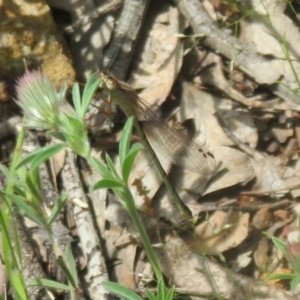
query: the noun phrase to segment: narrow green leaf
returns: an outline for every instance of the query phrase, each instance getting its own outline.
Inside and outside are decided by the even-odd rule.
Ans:
[[[123,129],[122,134],[119,145],[119,155],[121,164],[121,168],[123,168],[123,164],[129,150],[130,145],[130,141],[132,130],[134,119],[134,117],[129,117]]]
[[[60,256],[57,258],[57,262],[58,264],[62,269],[64,273],[64,274],[71,285],[74,289],[77,288],[76,281],[77,279],[77,274],[75,279],[70,271],[68,266],[65,263],[63,259],[64,258]]]
[[[11,215],[9,209],[6,205],[7,201],[6,197],[2,197],[5,199],[5,203],[2,207],[0,211],[1,234],[2,238],[2,256],[1,256],[5,266],[5,270],[8,277],[11,288],[12,295],[13,299],[22,299],[20,300],[28,299],[22,271],[23,269],[21,265],[20,258],[21,257],[20,244],[16,232],[15,224],[12,220]],[[12,245],[12,241],[14,241],[14,246]]]
[[[114,294],[127,300],[143,300],[141,297],[131,290],[117,283],[111,282],[103,282],[102,285],[109,291]]]
[[[149,300],[161,300],[159,299],[165,300],[163,298],[159,298],[155,296],[155,294],[148,290],[145,290],[145,293]]]
[[[70,291],[74,290],[73,288],[67,285],[51,280],[40,278],[36,279],[30,280],[29,285],[34,286],[40,286],[51,289],[56,289]]]
[[[36,167],[35,169],[31,169],[30,172],[27,172],[27,177],[26,175],[24,187],[26,190],[26,197],[30,197],[30,201],[31,199],[33,201],[33,205],[38,206],[40,206],[42,203],[42,198],[43,198],[41,189],[40,188],[39,171]],[[19,185],[23,184],[22,183],[22,181],[21,181]]]
[[[37,187],[40,191],[40,176],[38,168],[34,168],[36,169],[30,169],[27,175],[27,177],[33,185],[37,186]]]
[[[41,148],[36,149],[27,155],[23,158],[22,159],[17,165],[16,168],[16,170],[23,166],[24,166],[29,163],[31,163],[31,162],[36,156],[42,152],[43,152],[45,147]],[[51,146],[53,146],[52,144]]]
[[[23,189],[23,185],[22,187],[21,183],[19,183],[19,186],[15,185],[14,184],[13,189],[14,193],[24,198],[26,198],[27,194]]]
[[[79,84],[77,83],[75,83],[72,88],[72,98],[75,109],[78,114],[82,117],[82,109],[80,93]]]
[[[106,160],[109,168],[111,172],[114,177],[115,178],[120,181],[122,180],[119,175],[117,171],[113,162],[108,154],[106,154]]]
[[[78,281],[76,265],[71,249],[70,244],[68,244],[65,251],[66,257],[68,264],[70,272],[71,275],[74,281],[76,287],[78,287]]]
[[[88,159],[89,164],[95,168],[102,176],[104,178],[113,180],[114,179],[110,172],[104,164],[102,163],[97,159],[93,157],[92,157]]]
[[[59,214],[64,206],[66,201],[68,198],[69,197],[65,194],[61,194],[57,200],[56,200],[54,205],[51,211],[51,213],[47,221],[47,224],[50,225],[54,222],[56,218]]]
[[[284,242],[277,238],[276,237],[272,237],[272,241],[275,245],[281,252],[285,253],[286,245]]]
[[[92,190],[93,191],[98,189],[105,188],[114,188],[123,187],[123,183],[121,182],[116,181],[116,180],[103,179],[99,181],[92,187],[91,191]]]
[[[65,145],[63,144],[55,144],[56,147],[52,147],[37,155],[33,160],[31,164],[31,168],[37,168],[40,164],[44,162],[48,159],[54,155],[58,153],[64,149],[65,149]],[[45,149],[44,147],[43,149]]]
[[[55,131],[49,131],[46,133],[46,137],[52,137],[64,143],[67,141],[65,137],[61,132]]]
[[[15,294],[16,292],[19,298],[23,300],[28,299],[29,299],[24,284],[22,276],[22,274],[16,271],[13,271],[10,278],[11,282],[10,281],[11,286],[13,286],[15,290]]]
[[[18,185],[18,179],[17,177],[12,175],[9,169],[5,166],[1,164],[0,165],[0,171],[2,172],[5,177],[8,183],[9,181],[10,183],[10,184],[14,185]]]
[[[173,300],[174,296],[175,288],[174,286],[171,288],[170,288],[166,296],[166,299],[164,300]]]
[[[300,228],[300,214],[298,214],[298,218],[297,222],[298,224],[298,228]],[[298,233],[298,243],[300,243],[300,236]]]
[[[129,150],[128,155],[131,155],[132,152],[136,152],[138,149],[138,151],[144,148],[142,144],[140,143],[136,143],[134,144],[133,144],[131,148]]]
[[[294,291],[296,289],[300,282],[300,278],[298,274],[298,277],[294,278],[291,283],[291,290]]]
[[[13,251],[12,241],[11,237],[9,233],[9,229],[11,217],[11,216],[6,209],[6,211],[0,210],[0,218],[2,241],[1,239],[2,245],[2,253],[5,266],[6,270],[6,274],[7,273],[9,277],[12,271],[12,261],[11,256],[12,256],[14,252]],[[7,202],[7,200],[3,193],[1,193],[2,197],[3,197],[5,202]]]
[[[128,181],[128,179],[133,166],[134,161],[136,157],[139,152],[143,147],[141,144],[137,143],[133,145],[129,151],[128,154],[123,162],[122,169],[122,174],[123,180],[126,184]]]
[[[51,145],[41,148],[35,150],[29,154],[19,162],[16,168],[17,169],[27,164],[32,162],[34,160],[40,155],[43,156],[48,153],[53,153],[52,155],[62,150],[65,146],[64,144],[54,144],[56,145]],[[49,158],[51,156],[50,154]]]
[[[279,280],[277,279],[281,280],[288,279],[293,279],[299,276],[300,275],[292,274],[287,274],[283,273],[281,274],[276,274],[267,276],[266,280]]]
[[[36,223],[42,226],[44,225],[43,218],[40,213],[41,212],[38,212],[28,204],[24,201],[27,201],[23,198],[17,195],[11,194],[4,192],[0,191],[0,194],[10,199],[22,212],[24,214],[30,219]]]
[[[101,82],[101,81],[97,73],[95,73],[90,77],[85,85],[84,92],[83,90],[82,105],[82,113],[81,117],[84,118],[84,116],[92,100],[97,89],[98,89]]]
[[[166,286],[165,285],[163,278],[160,278],[158,282],[157,293],[157,298],[160,299],[165,299]]]

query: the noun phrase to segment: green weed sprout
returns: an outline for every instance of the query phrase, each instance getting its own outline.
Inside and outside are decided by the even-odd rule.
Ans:
[[[150,291],[146,292],[149,299],[173,299],[173,289],[166,288],[161,271],[150,242],[138,214],[133,197],[128,186],[128,180],[136,156],[142,147],[139,143],[130,146],[130,139],[133,123],[133,118],[129,118],[124,128],[119,146],[119,154],[122,170],[118,172],[111,158],[106,154],[107,166],[91,156],[87,127],[84,121],[84,117],[92,99],[101,82],[97,74],[92,75],[86,83],[82,96],[77,82],[73,87],[72,94],[74,108],[65,100],[66,90],[66,84],[57,91],[45,74],[35,71],[26,74],[18,81],[17,90],[17,102],[24,111],[24,127],[47,130],[47,135],[57,138],[60,143],[38,149],[23,158],[19,158],[14,165],[15,170],[19,170],[27,166],[38,175],[37,167],[65,147],[70,147],[74,152],[83,157],[101,174],[102,179],[91,188],[94,190],[100,188],[109,188],[113,190],[129,213],[139,232],[149,259],[152,265],[158,281],[158,291],[157,298]],[[54,207],[50,217],[43,217],[36,205],[32,206],[25,203],[20,196],[16,197],[11,193],[3,194],[25,212],[25,215],[46,228],[51,224],[62,208],[67,198],[63,196]],[[60,266],[65,272],[70,286],[59,284],[59,288],[74,291],[78,283],[70,248],[65,255],[67,258],[66,262],[62,261],[60,256]],[[58,287],[57,283],[44,279],[37,279],[31,283],[50,287]],[[103,283],[107,289],[111,291],[117,287],[115,283]],[[70,264],[72,272],[67,272]],[[126,288],[118,286],[124,292]],[[124,299],[135,299],[130,296]],[[128,294],[134,293],[127,289]]]

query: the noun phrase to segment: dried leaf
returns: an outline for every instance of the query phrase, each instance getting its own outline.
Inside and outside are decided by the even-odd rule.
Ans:
[[[179,12],[177,8],[168,4],[161,6],[159,11],[150,11],[144,27],[148,31],[141,34],[143,40],[139,42],[140,47],[136,50],[141,53],[140,58],[135,58],[136,64],[135,71],[130,80],[131,85],[136,89],[147,88],[139,95],[144,99],[151,104],[161,104],[167,97],[173,85],[181,66],[183,51],[183,46],[180,39],[175,35],[183,30]]]
[[[230,212],[217,211],[206,221],[199,225],[195,230],[195,235],[194,237],[190,235],[186,241],[190,247],[199,252],[208,255],[210,254],[213,255],[219,254],[227,250],[237,246],[248,236],[249,215],[248,213]]]

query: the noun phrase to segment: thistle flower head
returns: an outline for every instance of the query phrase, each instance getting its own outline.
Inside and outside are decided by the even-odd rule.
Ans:
[[[90,148],[86,126],[72,106],[65,100],[66,86],[65,84],[58,92],[54,87],[46,75],[38,71],[34,71],[25,74],[22,78],[18,80],[17,88],[17,93],[18,103],[24,111],[24,125],[31,128],[37,128],[49,130],[55,130],[63,135],[63,139],[73,151],[86,158],[90,153]]]
[[[25,126],[32,128],[49,129],[56,129],[58,126],[58,115],[60,106],[66,102],[65,99],[66,88],[65,84],[58,92],[45,74],[39,71],[33,71],[26,74],[18,80],[16,89],[17,95],[17,102],[24,112],[24,122]]]

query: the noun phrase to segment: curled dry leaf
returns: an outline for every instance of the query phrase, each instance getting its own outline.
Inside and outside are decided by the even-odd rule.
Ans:
[[[257,130],[255,126],[252,114],[247,111],[242,111],[224,110],[219,110],[217,114],[222,115],[222,118],[229,130],[239,139],[250,146],[252,148],[256,148],[258,140]]]
[[[220,190],[224,188],[229,187],[241,183],[246,183],[254,178],[255,174],[253,166],[251,162],[251,158],[245,153],[239,150],[229,147],[219,147],[214,153],[217,159],[218,160],[222,161],[221,168],[220,172],[215,180],[213,179],[208,186],[204,193],[205,194]]]
[[[254,227],[260,230],[265,230],[271,226],[273,220],[272,219],[273,216],[268,207],[263,207],[257,211],[254,216],[252,222]]]
[[[267,237],[266,236],[262,236],[255,251],[253,257],[254,257],[254,261],[256,265],[260,270],[264,270],[266,268],[267,264],[267,263],[270,258],[268,255],[269,249],[269,242]]]
[[[235,88],[233,87],[234,77],[234,72],[237,73],[237,70],[233,70],[230,74],[231,79],[230,81],[225,77],[224,70],[223,62],[220,56],[214,53],[201,52],[197,49],[195,49],[192,54],[195,55],[191,58],[191,62],[189,66],[188,65],[189,69],[195,68],[195,60],[194,56],[198,57],[198,68],[200,68],[199,74],[194,79],[196,83],[207,85],[223,92],[227,95],[232,99],[246,106],[251,107],[260,107],[264,104],[251,98],[246,97]],[[255,85],[255,83],[253,88],[251,85],[246,88],[251,92],[253,92]],[[244,86],[245,82],[244,76],[241,72],[241,81]],[[196,74],[198,71],[196,68]]]
[[[155,9],[150,11],[144,27],[147,32],[142,32],[141,37],[144,37],[138,47],[137,52],[141,53],[140,57],[135,57],[136,64],[134,73],[129,81],[133,88],[137,89],[146,88],[140,95],[144,99],[151,104],[159,104],[166,99],[177,76],[182,63],[183,46],[180,38],[175,35],[183,30],[180,14],[177,8],[170,5],[166,4],[161,6],[159,12]]]
[[[199,225],[195,230],[195,236],[190,235],[185,240],[190,247],[194,250],[202,254],[211,255],[217,255],[223,252],[239,245],[248,235],[249,215],[248,213],[230,212],[217,211],[206,221]]]
[[[290,189],[294,189],[299,186],[299,177],[297,173],[293,168],[281,166],[280,163],[281,162],[279,158],[271,157],[264,153],[259,153],[255,151],[255,155],[252,160],[252,162],[255,172],[256,178],[256,183],[254,187],[255,191],[267,194],[272,194],[277,197],[281,197],[287,193]]]
[[[254,298],[258,300],[270,300],[283,299],[290,300],[295,299],[293,293],[275,289],[275,288],[262,284],[258,281],[253,280],[241,275],[230,273],[228,269],[223,268],[217,264],[212,263],[207,257],[198,254],[190,250],[186,244],[178,237],[171,236],[167,236],[165,240],[165,247],[161,249],[156,249],[156,253],[163,271],[166,276],[173,282],[177,290],[182,289],[191,293],[197,293],[201,295],[202,299],[206,299],[212,295],[222,295],[223,298],[230,299],[245,299],[245,294],[249,298]],[[199,295],[195,296],[190,296],[191,299],[199,300]]]
[[[56,178],[58,174],[59,174],[62,169],[65,162],[66,153],[65,148],[58,153],[51,157],[51,165],[53,174],[53,178]]]
[[[121,204],[114,201],[111,205],[109,205],[105,212],[105,219],[112,224],[110,228],[105,231],[106,249],[109,258],[120,261],[115,267],[115,275],[118,282],[127,287],[132,289],[136,288],[134,277],[134,263],[137,246],[136,244],[132,243],[132,232],[128,231],[127,226],[129,226],[129,231],[133,226],[133,225],[128,213]]]
[[[206,144],[213,153],[219,166],[218,171],[218,176],[211,178],[208,187],[207,183],[210,178],[198,178],[198,186],[195,185],[194,174],[189,175],[187,182],[190,182],[190,186],[186,185],[183,188],[192,192],[204,195],[239,183],[244,183],[252,179],[254,174],[249,155],[237,149],[225,146],[230,146],[234,145],[233,141],[229,139],[220,125],[215,115],[216,109],[222,101],[222,99],[211,95],[185,82],[183,84],[182,103],[179,111],[180,119],[194,118],[196,129],[200,133],[197,139],[201,142]],[[252,117],[245,113],[243,118],[250,121],[247,124],[246,120],[240,130],[238,126],[233,128],[237,130],[239,135],[247,136],[249,141],[253,143],[257,142],[257,135],[256,130],[252,125]],[[232,113],[231,122],[240,124],[241,115]]]
[[[216,107],[218,107],[219,103],[222,99],[213,96],[209,94],[187,82],[183,82],[182,87],[182,99],[180,108],[177,114],[179,121],[183,121],[190,118],[193,118],[195,123],[195,129],[199,135],[197,138],[201,144],[202,142],[213,151],[216,147],[227,145],[233,145],[233,142],[229,139],[220,126],[215,116],[216,111]]]
[[[120,263],[115,266],[115,270],[116,278],[119,284],[123,285],[131,289],[135,289],[136,285],[134,273],[134,266],[135,256],[137,249],[137,245],[132,243],[127,245],[127,246],[122,248],[118,248],[115,258],[116,259],[122,262],[123,263]]]
[[[257,1],[252,1],[253,5],[251,9],[256,10],[257,14],[251,14],[251,16],[241,21],[241,39],[244,43],[255,47],[259,53],[273,57],[275,58],[270,60],[264,64],[266,65],[257,66],[256,70],[252,68],[253,74],[258,83],[272,84],[281,77],[283,77],[283,82],[291,88],[298,88],[298,83],[295,77],[294,69],[299,77],[300,71],[300,63],[297,61],[299,56],[299,48],[300,36],[298,27],[293,22],[290,18],[283,13],[284,7],[287,3],[284,1],[276,1],[272,3],[272,1],[265,2]],[[287,58],[284,47],[289,50],[288,54],[293,61],[293,69],[291,68],[290,63]]]

